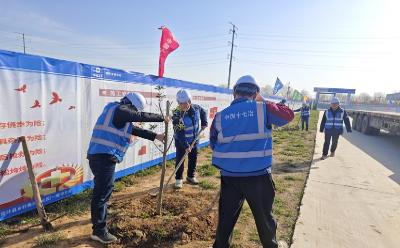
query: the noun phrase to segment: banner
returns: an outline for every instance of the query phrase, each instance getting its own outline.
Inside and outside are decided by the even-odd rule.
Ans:
[[[160,29],[162,30],[162,34],[160,42],[160,48],[159,67],[158,77],[163,77],[164,71],[165,62],[168,55],[179,47],[179,43],[178,42],[168,28],[167,28],[163,26]]]
[[[273,95],[276,95],[279,91],[279,90],[283,88],[284,85],[283,84],[278,77],[277,77],[273,90]]]
[[[35,208],[22,147],[16,139],[23,135],[27,140],[37,181],[45,205],[73,195],[91,187],[93,178],[86,158],[86,154],[93,127],[104,106],[109,102],[118,101],[129,92],[141,92],[149,104],[144,111],[160,113],[157,107],[158,100],[156,86],[163,86],[166,99],[174,102],[172,107],[176,107],[175,94],[181,88],[186,88],[192,93],[193,102],[207,109],[210,124],[216,112],[229,105],[232,98],[231,91],[224,88],[143,74],[108,68],[0,50],[0,83],[2,88],[0,100],[0,221]],[[133,137],[133,141],[126,154],[124,161],[116,166],[116,179],[160,163],[162,155],[151,141]],[[164,132],[164,123],[147,123],[142,127],[148,129],[150,124],[157,124],[155,132]],[[200,140],[200,146],[208,145],[209,133],[205,131]],[[175,157],[175,151],[173,147],[168,154],[169,159]],[[173,132],[171,127],[171,138]]]
[[[299,91],[295,90],[294,91],[292,97],[292,99],[297,101],[301,101],[303,100],[302,95]]]

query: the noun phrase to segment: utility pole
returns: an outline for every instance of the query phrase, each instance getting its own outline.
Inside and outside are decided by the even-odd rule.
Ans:
[[[22,35],[23,45],[23,49],[25,55],[26,53],[26,49],[25,38],[25,34],[24,33],[15,32],[15,33]]]
[[[289,81],[288,85],[286,97],[286,100],[289,108],[290,105],[289,99],[290,87],[290,83]]]
[[[235,37],[237,28],[232,22],[229,23],[232,25],[232,29],[230,29],[230,32],[232,32],[231,49],[230,56],[229,55],[230,61],[229,66],[228,83],[228,90],[230,87],[230,81],[231,75],[232,61],[233,55],[234,41]]]

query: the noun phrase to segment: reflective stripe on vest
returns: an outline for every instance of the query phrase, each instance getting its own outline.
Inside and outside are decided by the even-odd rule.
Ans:
[[[196,109],[193,108],[194,114],[193,120],[185,111],[183,118],[182,116],[182,120],[185,127],[184,129],[187,142],[189,143],[193,142],[200,129],[199,124],[200,126],[200,111]]]
[[[339,129],[343,129],[343,120],[344,112],[345,111],[341,110],[336,111],[335,116],[331,110],[330,108],[329,110],[327,110],[325,114],[326,120],[325,125],[325,129],[330,129],[334,128]]]
[[[308,108],[302,108],[301,111],[301,116],[304,116],[305,117],[310,115],[310,109]]]
[[[266,126],[266,107],[265,103],[261,103],[249,100],[248,101],[236,102],[222,111],[216,114],[215,119],[215,128],[218,133],[217,142],[214,147],[212,161],[214,165],[222,170],[233,173],[248,173],[266,170],[272,163],[272,143],[271,132]]]
[[[124,128],[118,129],[113,125],[112,120],[115,110],[119,104],[117,103],[111,103],[106,105],[102,113],[99,117],[93,130],[92,138],[91,138],[88,151],[88,154],[93,154],[104,153],[114,155],[120,163],[122,161],[126,151],[128,148],[131,141],[132,124],[127,122]]]
[[[257,104],[257,115],[258,133],[252,134],[241,134],[229,137],[224,137],[222,132],[220,131],[222,130],[221,123],[222,122],[221,118],[221,113],[217,113],[215,123],[215,127],[218,132],[218,142],[221,143],[228,143],[236,141],[252,140],[266,138],[272,137],[270,132],[265,133],[265,123],[263,105],[259,104]]]

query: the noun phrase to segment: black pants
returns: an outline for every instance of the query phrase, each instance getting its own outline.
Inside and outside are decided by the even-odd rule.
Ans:
[[[98,235],[103,235],[108,232],[106,223],[107,217],[107,203],[112,193],[114,184],[114,179],[115,167],[116,163],[108,160],[89,160],[89,164],[93,174],[94,174],[94,186],[92,198],[91,203],[91,215],[93,234]]]
[[[275,195],[274,185],[270,174],[265,174],[267,175],[248,177],[221,177],[221,188],[219,204],[219,216],[215,242],[213,246],[215,248],[226,248],[230,246],[230,241],[234,227],[240,214],[245,199],[247,201],[253,214],[261,242],[264,248],[277,248],[278,246],[276,240],[276,230],[277,226],[272,214],[272,208]]]
[[[198,151],[197,146],[194,146],[190,153],[188,155],[188,166],[187,177],[193,178],[195,175],[197,160]],[[178,146],[176,148],[176,166],[184,156],[185,154],[185,149],[182,148]],[[175,177],[175,179],[182,179],[183,177],[184,165],[183,163],[177,171]]]
[[[304,123],[306,127],[306,131],[308,131],[309,127],[309,118],[308,116],[306,117],[301,117],[301,121],[302,125],[301,123],[302,127],[302,130],[304,130]]]
[[[337,147],[338,141],[340,135],[338,134],[331,134],[325,133],[325,140],[323,148],[323,155],[328,155],[328,151],[330,146],[331,139],[332,139],[332,143],[330,151],[332,152],[330,153],[334,153]]]

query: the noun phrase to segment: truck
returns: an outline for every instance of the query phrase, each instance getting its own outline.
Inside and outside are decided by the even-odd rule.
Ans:
[[[400,112],[385,112],[377,111],[355,110],[350,110],[345,111],[353,118],[352,126],[354,130],[367,134],[372,135],[378,135],[382,129],[389,133],[395,135],[400,135]]]

